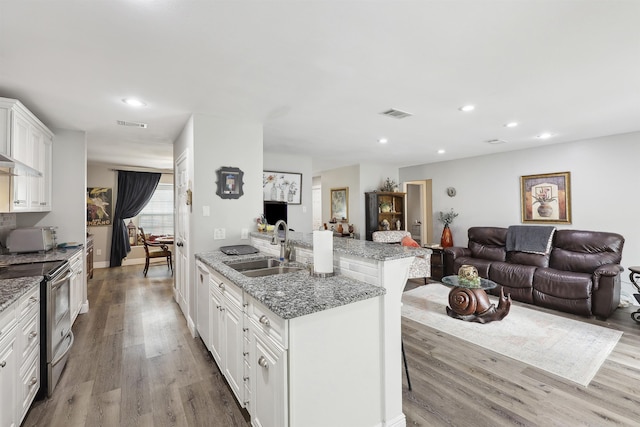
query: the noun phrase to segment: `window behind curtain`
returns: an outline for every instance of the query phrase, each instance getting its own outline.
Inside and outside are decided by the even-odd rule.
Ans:
[[[159,183],[150,201],[141,212],[138,216],[138,226],[143,228],[146,234],[161,235],[173,235],[174,214],[173,207],[173,184],[167,184]]]

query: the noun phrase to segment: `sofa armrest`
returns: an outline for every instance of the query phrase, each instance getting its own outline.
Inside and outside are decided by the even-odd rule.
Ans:
[[[450,275],[454,274],[453,269],[455,259],[462,257],[468,257],[472,255],[471,250],[465,247],[449,247],[444,249],[444,275]]]
[[[593,281],[594,291],[598,291],[600,287],[601,282],[608,280],[615,277],[619,276],[623,269],[620,265],[616,264],[606,264],[598,267],[593,273],[594,279]]]
[[[593,274],[598,277],[602,276],[606,276],[613,277],[621,273],[623,269],[620,265],[616,264],[607,264],[599,267],[595,270]]]

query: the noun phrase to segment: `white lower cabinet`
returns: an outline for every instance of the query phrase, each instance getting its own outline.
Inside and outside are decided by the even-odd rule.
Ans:
[[[209,273],[208,268],[200,261],[196,261],[196,284],[197,288],[196,293],[197,297],[196,304],[196,328],[202,340],[207,348],[211,348],[210,335],[209,302],[210,298]]]
[[[244,363],[243,354],[245,350],[243,329],[245,323],[242,308],[243,293],[239,287],[214,272],[209,271],[210,299],[210,329],[211,343],[210,350],[220,369],[227,380],[238,401],[244,406],[245,397],[244,376]]]
[[[223,326],[224,322],[224,316],[222,310],[222,294],[216,282],[210,279],[210,292],[209,303],[210,313],[209,320],[210,324],[209,328],[210,340],[210,345],[209,349],[211,352],[214,359],[222,371],[223,369],[221,351],[224,344],[224,330]]]
[[[16,408],[17,404],[16,397],[17,384],[18,378],[17,373],[18,371],[16,353],[17,344],[16,311],[15,307],[9,307],[0,314],[0,426],[16,426],[17,414]]]
[[[253,427],[320,427],[342,425],[372,426],[380,425],[380,413],[382,390],[381,372],[383,372],[380,329],[381,319],[381,303],[379,298],[372,298],[290,319],[282,319],[264,305],[213,269],[209,267],[210,291],[209,297],[211,345],[209,349],[241,406],[248,410]]]
[[[251,336],[251,345],[249,353],[251,368],[251,417],[252,425],[259,427],[288,427],[287,358],[287,352],[284,348],[267,336],[255,322],[251,322],[250,326]]]
[[[84,296],[84,284],[86,279],[84,273],[83,262],[84,258],[82,250],[69,259],[70,267],[72,275],[70,279],[70,300],[71,320],[73,324],[81,310]]]
[[[40,343],[40,322],[39,285],[35,285],[15,303],[0,313],[0,426],[15,426],[20,425],[36,395],[40,384]]]

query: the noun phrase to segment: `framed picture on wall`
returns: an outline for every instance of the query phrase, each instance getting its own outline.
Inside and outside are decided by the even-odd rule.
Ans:
[[[536,175],[521,176],[521,210],[523,223],[571,223],[571,209],[570,172],[561,172]]]
[[[243,194],[243,171],[238,168],[232,167],[222,167],[216,171],[217,175],[217,189],[216,194],[223,199],[239,199]]]
[[[112,224],[112,188],[98,187],[87,188],[87,226],[108,226]]]
[[[288,204],[301,204],[301,192],[302,174],[289,172],[263,171],[263,201],[284,202]]]
[[[340,188],[330,189],[331,197],[330,201],[331,205],[331,221],[334,221],[334,219],[339,222],[348,222],[348,187],[344,188]]]

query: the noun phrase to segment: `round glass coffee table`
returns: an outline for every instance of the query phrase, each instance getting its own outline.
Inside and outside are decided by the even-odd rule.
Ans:
[[[481,282],[477,285],[471,284],[465,281],[461,283],[457,275],[444,276],[441,280],[443,284],[452,288],[448,296],[449,304],[447,308],[447,314],[451,317],[462,320],[483,323],[487,323],[496,320],[502,320],[508,313],[510,308],[511,302],[510,296],[505,297],[501,287],[498,307],[491,303],[485,291],[485,290],[495,288],[499,285],[489,279],[479,278]]]

